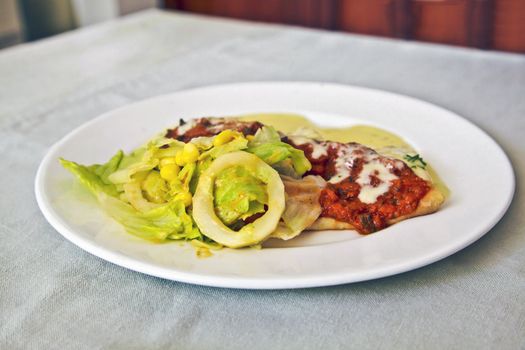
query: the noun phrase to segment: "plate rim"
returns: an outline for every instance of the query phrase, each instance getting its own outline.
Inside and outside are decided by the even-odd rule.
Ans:
[[[244,289],[289,289],[327,286],[359,282],[386,277],[421,268],[450,256],[470,245],[479,239],[492,229],[503,217],[512,203],[515,193],[515,173],[511,161],[500,145],[485,131],[469,120],[445,108],[417,98],[384,90],[345,84],[303,81],[253,81],[247,82],[224,84],[215,84],[178,90],[168,93],[136,101],[105,112],[76,127],[58,140],[49,148],[40,163],[35,177],[34,192],[39,208],[50,225],[65,238],[83,250],[97,257],[122,267],[156,277],[188,283],[208,286]],[[84,129],[107,118],[117,112],[146,102],[153,103],[157,100],[166,99],[173,95],[200,90],[223,88],[234,88],[277,84],[283,86],[296,87],[335,88],[357,90],[374,94],[390,95],[391,97],[404,99],[408,102],[413,102],[445,112],[451,117],[464,123],[482,133],[485,138],[490,141],[503,157],[509,170],[509,193],[506,197],[505,203],[485,228],[474,235],[470,235],[452,248],[444,247],[433,252],[432,256],[423,256],[419,260],[406,262],[394,265],[390,268],[369,269],[366,273],[356,276],[355,272],[347,273],[341,272],[320,277],[302,276],[294,278],[286,277],[286,280],[277,278],[245,277],[233,277],[182,271],[172,269],[136,259],[98,245],[94,242],[82,236],[75,234],[73,229],[54,211],[45,191],[45,170],[52,161],[57,161],[52,156],[60,147]]]

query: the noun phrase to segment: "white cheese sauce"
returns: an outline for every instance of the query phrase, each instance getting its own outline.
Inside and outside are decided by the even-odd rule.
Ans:
[[[357,199],[366,204],[371,204],[377,201],[378,197],[388,192],[391,185],[391,181],[397,179],[398,177],[389,171],[387,167],[376,159],[363,165],[363,168],[356,181],[362,187]],[[371,177],[372,175],[376,176],[381,182],[376,186],[371,185]]]
[[[318,159],[323,156],[327,156],[327,149],[326,142],[319,142],[310,138],[309,138],[302,136],[292,136],[288,137],[296,146],[308,144],[312,146],[312,156],[314,159]]]
[[[327,181],[334,184],[339,182],[347,178],[351,175],[351,168],[353,167],[354,159],[352,155],[353,151],[352,147],[348,147],[341,145],[337,150],[337,157],[334,164],[335,170],[335,174]]]
[[[196,125],[196,121],[195,119],[191,119],[191,120],[185,122],[184,124],[177,127],[177,135],[182,135],[184,134],[191,129]]]
[[[332,143],[331,146],[337,149],[337,157],[334,164],[335,174],[327,181],[334,184],[346,179],[350,176],[356,159],[363,158],[363,167],[360,172],[356,181],[361,187],[358,198],[362,202],[366,204],[371,204],[376,202],[378,197],[388,192],[391,186],[391,181],[399,179],[392,171],[394,167],[400,170],[404,167],[402,162],[398,160],[381,161],[379,154],[368,148],[358,144],[343,144]],[[375,176],[380,182],[372,185],[372,176]]]
[[[356,181],[361,187],[358,199],[365,204],[371,204],[377,201],[378,197],[388,192],[391,185],[391,181],[399,178],[390,171],[394,166],[401,171],[403,167],[403,162],[395,160],[393,164],[389,163],[383,164],[379,159],[380,156],[374,151],[364,146],[357,144],[344,144],[333,142],[319,141],[303,136],[290,136],[289,138],[296,146],[307,145],[311,145],[312,149],[312,158],[317,159],[328,154],[328,149],[331,147],[336,150],[336,156],[334,162],[335,174],[328,181],[329,183],[336,184],[350,176],[356,159],[363,158],[364,164],[362,169]],[[379,184],[372,185],[370,176],[374,176],[381,181]]]

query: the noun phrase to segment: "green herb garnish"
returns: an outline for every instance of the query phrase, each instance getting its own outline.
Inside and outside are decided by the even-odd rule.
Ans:
[[[418,168],[425,169],[425,168],[427,164],[419,154],[411,155],[407,154],[402,158],[405,160],[410,163],[412,163],[411,168]]]

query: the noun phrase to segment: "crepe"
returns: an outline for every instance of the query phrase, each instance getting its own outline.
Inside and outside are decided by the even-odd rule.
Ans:
[[[435,188],[432,188],[420,201],[415,211],[409,214],[397,217],[388,221],[389,226],[404,220],[415,217],[430,214],[436,212],[444,202],[445,198],[442,193]],[[339,221],[329,217],[318,217],[318,219],[311,225],[306,230],[352,230],[356,228],[353,225],[347,222]]]

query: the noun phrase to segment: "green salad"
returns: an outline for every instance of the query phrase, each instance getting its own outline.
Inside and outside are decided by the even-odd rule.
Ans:
[[[279,133],[271,127],[264,126],[252,137],[233,130],[225,130],[215,136],[194,138],[187,143],[162,136],[157,137],[128,154],[118,151],[106,164],[82,165],[69,160],[60,159],[61,164],[74,175],[97,199],[101,207],[130,233],[139,237],[156,242],[179,240],[191,241],[199,245],[214,247],[226,246],[234,248],[256,245],[280,228],[291,230],[282,218],[286,210],[286,196],[282,177],[298,179],[312,167],[303,152],[281,141]],[[294,231],[305,228],[294,222]]]

